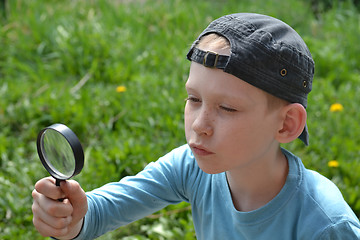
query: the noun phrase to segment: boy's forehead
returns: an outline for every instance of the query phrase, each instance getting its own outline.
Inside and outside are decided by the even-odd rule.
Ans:
[[[207,68],[200,64],[192,62],[190,68],[189,77],[185,85],[186,90],[189,92],[200,93],[200,92],[213,95],[215,97],[231,99],[236,99],[240,101],[248,101],[255,102],[262,99],[266,97],[266,93],[262,90],[232,75],[222,71],[218,69]]]

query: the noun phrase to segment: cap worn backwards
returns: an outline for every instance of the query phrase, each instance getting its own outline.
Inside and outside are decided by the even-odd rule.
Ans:
[[[236,13],[221,17],[213,21],[209,25],[199,36],[192,45],[187,55],[188,60],[200,63],[207,67],[218,68],[241,79],[242,80],[271,94],[292,103],[301,103],[306,109],[307,105],[307,96],[312,88],[312,81],[314,73],[314,63],[309,50],[305,43],[295,30],[285,23],[275,18],[265,15],[250,13]],[[229,56],[204,51],[196,47],[201,37],[211,33],[215,33],[226,38],[230,43],[231,50]],[[306,125],[299,138],[308,146],[308,131]]]

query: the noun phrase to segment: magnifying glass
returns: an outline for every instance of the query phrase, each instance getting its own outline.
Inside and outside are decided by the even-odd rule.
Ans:
[[[56,186],[60,186],[60,182],[68,179],[80,173],[84,164],[84,156],[83,149],[79,140],[73,131],[65,125],[57,123],[43,129],[39,133],[37,139],[37,148],[38,154],[42,163],[45,168],[56,181]]]

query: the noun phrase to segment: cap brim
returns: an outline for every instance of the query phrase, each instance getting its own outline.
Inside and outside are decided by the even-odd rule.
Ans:
[[[310,145],[309,144],[309,136],[307,124],[306,124],[303,131],[299,137],[298,138],[303,141],[306,146]]]

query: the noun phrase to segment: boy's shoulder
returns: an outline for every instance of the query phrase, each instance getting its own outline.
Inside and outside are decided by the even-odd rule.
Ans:
[[[168,163],[170,163],[172,165],[176,164],[176,167],[181,167],[178,165],[197,165],[195,159],[195,158],[188,144],[184,144],[180,146],[173,149],[158,160]]]
[[[203,173],[198,166],[194,156],[188,144],[184,144],[172,150],[163,156],[158,159],[155,164],[164,170],[165,169],[173,175],[178,179],[185,180],[190,177],[193,178],[199,175],[203,175]]]
[[[297,188],[289,204],[290,208],[297,217],[298,221],[302,225],[304,229],[313,230],[307,232],[314,232],[319,231],[319,234],[331,234],[343,228],[349,228],[353,227],[360,231],[360,227],[359,220],[344,199],[339,189],[332,181],[315,171],[311,170],[305,168],[300,158],[285,150],[284,154],[288,157],[290,169],[288,178],[297,178]]]

